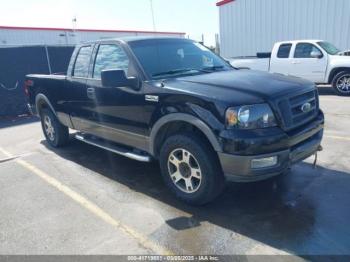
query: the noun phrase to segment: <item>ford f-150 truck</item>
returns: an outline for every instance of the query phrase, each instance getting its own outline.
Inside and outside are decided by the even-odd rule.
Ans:
[[[350,57],[346,55],[348,52],[342,52],[331,44],[321,40],[299,40],[295,41],[278,42],[274,46],[269,58],[265,56],[269,53],[258,53],[257,57],[247,57],[235,58],[229,61],[234,67],[266,71],[273,73],[278,73],[300,77],[319,84],[331,84],[338,95],[350,95]]]
[[[224,60],[197,42],[181,38],[134,38],[103,40],[77,46],[70,62],[67,75],[27,75],[24,89],[29,97],[29,106],[34,113],[40,116],[47,143],[54,147],[64,146],[69,140],[69,129],[77,130],[74,137],[81,141],[139,161],[158,160],[165,183],[176,196],[190,204],[204,204],[214,199],[223,189],[226,181],[247,182],[266,179],[282,173],[293,164],[314,154],[319,150],[323,134],[324,116],[319,107],[318,92],[313,83],[301,79],[248,70],[237,70]]]

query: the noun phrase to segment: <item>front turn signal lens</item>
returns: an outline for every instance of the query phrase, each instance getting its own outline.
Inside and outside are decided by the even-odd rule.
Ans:
[[[230,109],[226,111],[226,117],[227,125],[230,126],[234,126],[238,124],[238,119],[237,112],[234,110],[230,110]]]

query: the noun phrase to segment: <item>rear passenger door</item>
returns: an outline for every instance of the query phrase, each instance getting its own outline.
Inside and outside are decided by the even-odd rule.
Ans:
[[[94,127],[92,131],[95,135],[123,144],[135,147],[141,149],[145,149],[145,135],[147,127],[144,117],[144,107],[145,103],[142,89],[136,90],[130,87],[102,87],[101,74],[102,70],[115,69],[124,70],[128,77],[140,77],[133,61],[126,50],[121,44],[113,42],[109,43],[108,42],[99,45],[95,48],[93,65],[90,76],[87,82],[87,87],[90,94],[91,106],[89,109]]]
[[[290,69],[290,74],[299,77],[318,83],[324,82],[324,78],[327,66],[327,55],[323,54],[321,50],[312,43],[298,43],[295,47],[293,58],[291,60],[292,65]],[[312,57],[312,52],[319,52],[322,56],[318,58]]]
[[[278,73],[288,75],[290,72],[291,62],[290,55],[292,47],[292,43],[282,43],[278,48],[276,52],[277,53],[272,54],[270,62],[270,72],[273,73]]]
[[[91,115],[88,108],[91,107],[92,100],[88,99],[87,89],[86,85],[89,73],[90,60],[91,58],[93,47],[92,45],[85,45],[80,47],[75,55],[75,59],[72,63],[69,68],[70,69],[67,76],[67,83],[65,93],[65,107],[71,117],[72,122],[75,129],[82,131],[89,131],[90,127],[89,122]]]

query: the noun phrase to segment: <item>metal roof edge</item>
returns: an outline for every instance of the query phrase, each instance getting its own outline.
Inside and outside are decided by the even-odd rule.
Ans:
[[[218,1],[216,4],[216,6],[221,6],[229,3],[234,1],[236,0],[221,0],[223,1]]]
[[[75,29],[74,31],[81,32],[107,32],[114,33],[112,32],[131,33],[139,33],[160,34],[169,34],[184,35],[187,33],[181,32],[175,32],[157,31],[137,30],[125,30],[95,29]],[[0,26],[0,31],[1,29],[14,30],[30,30],[51,31],[73,31],[73,30],[74,29],[64,28],[56,28],[36,27],[31,27],[11,26]]]

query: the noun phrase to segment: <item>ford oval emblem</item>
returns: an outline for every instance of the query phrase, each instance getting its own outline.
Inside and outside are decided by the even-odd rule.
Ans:
[[[304,103],[301,107],[301,111],[305,113],[309,112],[311,109],[311,104],[307,102],[308,103]]]

